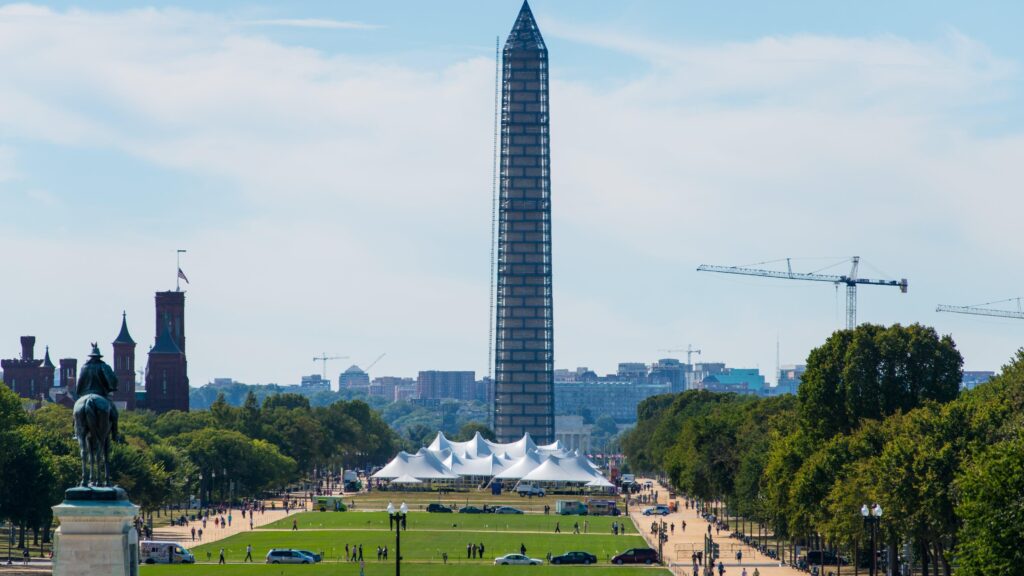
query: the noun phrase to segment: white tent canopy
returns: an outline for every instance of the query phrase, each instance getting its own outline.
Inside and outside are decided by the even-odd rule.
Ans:
[[[464,478],[492,478],[496,480],[522,480],[540,482],[558,482],[579,483],[593,487],[607,487],[612,485],[600,473],[595,465],[576,451],[567,451],[560,442],[538,446],[528,434],[513,443],[497,443],[486,440],[477,432],[472,439],[462,442],[451,441],[439,432],[428,446],[413,454],[401,452],[372,477],[400,483],[413,483]]]

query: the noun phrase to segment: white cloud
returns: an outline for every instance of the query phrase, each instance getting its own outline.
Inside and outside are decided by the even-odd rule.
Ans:
[[[369,24],[355,21],[343,21],[330,19],[314,18],[305,18],[301,19],[270,19],[249,21],[246,24],[257,26],[273,26],[303,28],[342,30],[374,30],[382,28],[378,25]]]
[[[210,228],[165,238],[118,226],[99,234],[21,228],[3,233],[8,275],[30,279],[11,287],[13,300],[30,304],[4,310],[6,350],[18,334],[36,332],[64,354],[116,327],[116,313],[126,306],[138,342],[149,342],[152,291],[173,283],[172,260],[152,260],[179,247],[189,248],[189,352],[194,384],[219,375],[254,381],[295,382],[320,350],[346,353],[361,363],[388,351],[380,371],[405,374],[428,368],[472,368],[485,373],[493,62],[474,58],[432,71],[381,59],[278,44],[218,16],[177,10],[98,12],[9,6],[0,10],[0,182],[10,179],[21,141],[111,152],[225,187],[239,202],[237,214]],[[957,268],[985,278],[998,271],[1006,291],[1024,279],[1003,264],[1024,250],[1002,240],[1024,205],[1015,192],[1024,145],[1019,135],[979,136],[967,109],[1010,97],[1004,87],[1017,68],[955,32],[933,44],[895,38],[771,37],[745,43],[687,46],[599,34],[555,24],[545,33],[632,54],[648,62],[649,72],[611,88],[562,80],[556,63],[552,83],[556,327],[558,367],[582,364],[607,371],[619,360],[654,358],[658,349],[693,341],[708,358],[772,368],[776,332],[796,361],[834,325],[834,296],[828,287],[791,287],[697,276],[691,270],[699,262],[731,264],[783,256],[856,254],[911,281],[910,296],[862,290],[861,317],[877,321],[946,321],[929,314],[936,302],[985,300],[995,286],[974,298],[975,283],[948,279]],[[983,367],[1003,361],[1013,350],[1011,335],[984,336],[961,321],[953,325]],[[97,254],[128,271],[111,287],[77,269]],[[67,266],[80,273],[74,291],[48,289],[66,282]],[[145,186],[140,183],[138,215],[148,217]],[[183,209],[201,215],[209,206],[197,199]],[[47,190],[57,198],[90,190]],[[264,21],[309,26],[319,20]]]

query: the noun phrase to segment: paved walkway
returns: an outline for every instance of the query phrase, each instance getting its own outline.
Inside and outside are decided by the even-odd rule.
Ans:
[[[233,509],[230,511],[232,518],[232,524],[223,528],[215,527],[211,519],[203,530],[202,539],[198,536],[193,540],[191,534],[192,526],[197,529],[203,525],[200,521],[190,523],[184,526],[164,526],[154,529],[153,539],[179,542],[187,548],[220,540],[241,532],[250,531],[248,512],[243,519],[240,509]],[[292,508],[287,513],[280,507],[273,509],[268,508],[264,513],[257,512],[253,517],[253,528],[266,525],[295,513],[309,511],[307,500],[302,507]],[[223,515],[226,521],[227,514]],[[197,562],[203,560],[197,558]]]
[[[691,554],[695,551],[702,551],[704,546],[704,537],[708,532],[709,523],[699,516],[696,510],[685,508],[685,503],[680,499],[679,511],[665,516],[643,516],[642,511],[652,505],[630,502],[630,515],[640,532],[652,548],[658,548],[656,535],[652,534],[650,528],[653,521],[663,518],[667,524],[675,523],[675,533],[670,531],[668,539],[663,546],[663,555],[671,567],[674,574],[692,576]],[[751,547],[745,545],[739,540],[731,538],[723,531],[721,535],[713,535],[714,541],[720,545],[721,559],[725,566],[727,576],[741,576],[745,567],[748,576],[752,576],[755,568],[759,571],[760,576],[806,576],[808,574],[787,566],[780,566],[779,562],[761,554]],[[668,502],[669,489],[654,480],[640,478],[640,482],[652,482],[658,494],[659,503],[664,504]],[[742,563],[736,562],[735,555],[736,550],[742,550]],[[682,521],[686,521],[686,529],[682,529]]]

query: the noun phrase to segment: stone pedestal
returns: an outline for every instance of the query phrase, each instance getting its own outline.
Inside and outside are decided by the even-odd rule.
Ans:
[[[54,516],[59,520],[60,525],[55,534],[53,576],[138,576],[138,536],[132,522],[140,508],[126,500],[66,500],[61,504],[53,507]]]

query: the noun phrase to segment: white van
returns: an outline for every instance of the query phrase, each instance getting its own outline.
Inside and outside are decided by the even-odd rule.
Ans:
[[[195,562],[195,558],[191,552],[178,543],[166,541],[143,541],[139,543],[140,550],[139,559],[140,563],[153,564],[160,563],[167,564],[186,563],[190,564]]]

